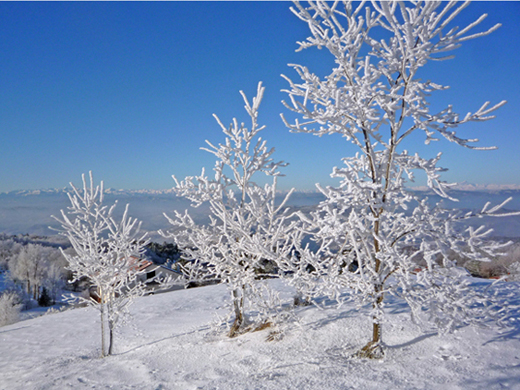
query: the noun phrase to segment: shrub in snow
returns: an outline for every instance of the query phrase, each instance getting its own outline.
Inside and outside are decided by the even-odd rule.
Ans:
[[[515,262],[511,264],[510,264],[508,268],[507,269],[509,275],[507,277],[508,280],[512,281],[516,281],[520,280],[520,262]]]
[[[101,318],[102,357],[113,353],[113,338],[114,330],[121,316],[136,297],[144,294],[144,285],[136,279],[143,272],[140,267],[140,258],[147,243],[145,234],[140,234],[140,223],[128,216],[128,203],[120,222],[111,217],[118,201],[109,207],[103,204],[103,184],[94,187],[92,175],[90,172],[90,186],[88,187],[83,174],[83,192],[71,184],[73,192],[68,194],[71,205],[66,213],[61,209],[61,219],[53,216],[62,226],[60,233],[68,238],[75,251],[75,255],[62,251],[63,255],[68,260],[68,269],[72,272],[73,278],[72,283],[83,278],[89,278],[92,288],[92,294],[88,299],[79,298],[83,301],[99,310]],[[108,349],[105,345],[108,332]]]
[[[17,322],[19,319],[19,315],[21,308],[21,300],[19,296],[14,292],[4,291],[0,296],[0,326],[5,326]]]
[[[309,286],[309,292],[339,298],[347,287],[360,304],[371,306],[372,338],[358,355],[372,358],[382,356],[382,328],[386,295],[403,297],[417,317],[426,313],[441,328],[451,328],[485,312],[489,306],[485,297],[471,289],[467,277],[458,272],[449,256],[454,253],[466,260],[484,260],[495,256],[501,245],[485,242],[490,232],[482,228],[462,231],[456,226],[466,219],[486,215],[496,215],[502,205],[491,208],[487,204],[481,212],[464,214],[434,206],[405,189],[406,183],[414,180],[414,171],[424,172],[430,189],[442,197],[451,199],[447,192],[450,186],[439,179],[443,168],[437,166],[441,155],[428,159],[404,150],[405,142],[414,133],[424,133],[426,145],[440,137],[464,147],[477,149],[472,143],[477,140],[459,138],[453,129],[462,124],[485,121],[494,117],[490,114],[506,102],[501,102],[491,107],[486,103],[474,113],[461,116],[450,106],[439,112],[430,112],[428,95],[448,88],[420,78],[421,68],[431,60],[450,59],[444,55],[467,40],[486,35],[497,29],[497,25],[484,32],[471,34],[470,30],[484,19],[484,15],[463,29],[449,27],[450,23],[468,4],[420,2],[410,4],[383,1],[360,4],[345,2],[310,2],[306,5],[296,2],[292,11],[308,25],[312,36],[299,43],[301,50],[313,47],[325,48],[333,55],[336,66],[324,80],[303,66],[292,65],[302,81],[293,82],[288,77],[290,102],[284,105],[303,117],[303,121],[285,122],[291,131],[317,135],[338,134],[358,149],[356,155],[343,159],[343,167],[335,167],[331,176],[340,179],[339,187],[318,188],[326,198],[310,216],[301,215],[301,231],[312,236],[314,247],[298,246],[298,256],[284,266],[294,274],[295,283]],[[418,270],[416,259],[420,259],[426,264]]]
[[[508,252],[507,254],[499,258],[498,262],[502,267],[506,269],[507,279],[516,281],[520,280],[520,243],[516,243]]]
[[[507,280],[520,280],[520,243],[515,241],[515,244],[511,245],[508,249],[506,253],[500,256],[490,263],[483,264],[484,273],[488,275],[497,276],[503,276],[507,275]]]
[[[248,321],[245,315],[248,309],[259,311],[261,306],[254,301],[263,295],[258,280],[268,268],[269,262],[287,250],[286,239],[288,211],[284,206],[292,191],[288,193],[280,205],[275,204],[277,177],[280,176],[279,169],[287,164],[280,162],[274,162],[271,157],[275,148],[268,149],[265,141],[259,137],[259,132],[265,128],[257,124],[258,108],[265,90],[259,83],[258,92],[251,105],[241,91],[246,109],[252,121],[250,130],[235,120],[227,129],[215,115],[215,117],[226,137],[224,143],[216,146],[206,141],[210,148],[202,148],[218,157],[214,169],[214,178],[209,178],[203,169],[200,176],[188,177],[180,182],[174,177],[176,184],[174,190],[178,195],[189,199],[195,208],[209,201],[211,222],[205,226],[196,225],[187,211],[183,214],[176,212],[175,218],[165,217],[176,228],[168,233],[161,233],[166,237],[173,237],[181,248],[187,259],[191,260],[186,269],[192,279],[219,279],[228,285],[232,296],[234,320],[229,333],[231,338],[244,329]],[[273,177],[272,183],[262,187],[253,182],[253,177],[260,173]]]

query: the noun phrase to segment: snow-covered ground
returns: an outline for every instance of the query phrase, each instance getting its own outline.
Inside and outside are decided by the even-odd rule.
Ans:
[[[507,328],[470,326],[461,328],[454,334],[440,336],[434,333],[423,333],[410,321],[407,310],[397,301],[387,307],[391,314],[383,332],[387,348],[385,359],[378,361],[361,360],[349,357],[368,340],[370,329],[367,317],[350,306],[322,309],[312,306],[298,308],[293,317],[281,326],[278,341],[266,341],[272,328],[230,339],[213,326],[216,313],[225,314],[228,294],[224,285],[177,291],[140,298],[131,308],[132,317],[116,337],[116,354],[100,360],[99,313],[91,308],[81,308],[44,316],[0,328],[0,389],[183,389],[443,389],[520,389],[520,321],[515,315],[511,319],[512,327]],[[505,286],[509,292],[520,291],[520,284],[508,282]],[[273,281],[278,288],[287,290],[277,281]]]

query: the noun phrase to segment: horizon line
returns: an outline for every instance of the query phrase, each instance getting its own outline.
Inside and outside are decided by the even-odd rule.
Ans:
[[[514,190],[520,190],[520,184],[475,184],[463,182],[459,183],[456,183],[448,189],[450,190],[459,191],[491,191]],[[28,189],[20,189],[0,192],[0,195],[18,194],[23,195],[36,195],[47,192],[48,193],[61,191],[65,192],[72,188],[68,187],[52,188]],[[138,189],[119,189],[108,187],[110,188],[105,188],[105,193],[116,193],[120,192],[135,193],[154,193],[158,194],[173,193],[173,187],[164,189],[148,189],[144,188]],[[423,186],[408,186],[407,189],[414,191],[427,191],[432,189],[430,187],[422,185]],[[301,193],[310,193],[308,194],[321,193],[317,188],[315,189],[295,189],[294,192]],[[277,190],[276,193],[282,194],[287,193],[292,190],[288,189],[289,190]]]

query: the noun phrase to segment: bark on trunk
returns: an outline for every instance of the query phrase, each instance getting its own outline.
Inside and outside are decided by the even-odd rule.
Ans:
[[[363,347],[356,355],[361,358],[380,359],[384,357],[384,352],[382,342],[382,326],[378,317],[375,314],[372,320],[373,329],[372,330],[372,340]],[[376,293],[380,294],[377,299],[373,306],[377,313],[381,309],[381,305],[383,302],[384,296],[382,292],[382,286],[376,286]]]
[[[109,319],[109,344],[108,355],[112,355],[113,351],[113,340],[114,340],[113,336],[114,330],[114,326],[113,321],[110,321]]]
[[[233,337],[237,336],[240,329],[242,325],[244,320],[243,315],[243,306],[244,302],[243,289],[240,291],[236,289],[233,292],[233,300],[235,315],[235,319],[229,333],[229,337]]]
[[[101,316],[101,356],[102,358],[106,356],[105,353],[105,305],[102,301],[101,306],[101,312],[100,310]]]

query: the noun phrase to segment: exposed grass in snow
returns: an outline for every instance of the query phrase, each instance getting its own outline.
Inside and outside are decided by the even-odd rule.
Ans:
[[[201,288],[177,291],[140,298],[131,308],[132,317],[116,336],[115,355],[100,360],[99,313],[91,308],[82,308],[44,316],[0,328],[0,389],[180,389],[487,389],[520,388],[520,321],[511,317],[512,326],[508,328],[467,326],[447,336],[421,332],[410,320],[407,309],[397,301],[386,307],[391,314],[384,328],[384,339],[387,345],[386,356],[382,361],[361,360],[348,357],[366,343],[370,333],[369,319],[348,305],[319,309],[314,306],[297,308],[294,317],[277,329],[269,328],[230,339],[212,327],[216,313],[224,314],[229,297],[225,286],[210,286]],[[281,332],[279,340],[269,342],[265,340],[274,329]],[[510,291],[520,291],[520,284],[510,282],[504,286]],[[273,281],[281,289],[285,289],[288,297],[291,293],[277,281]]]

